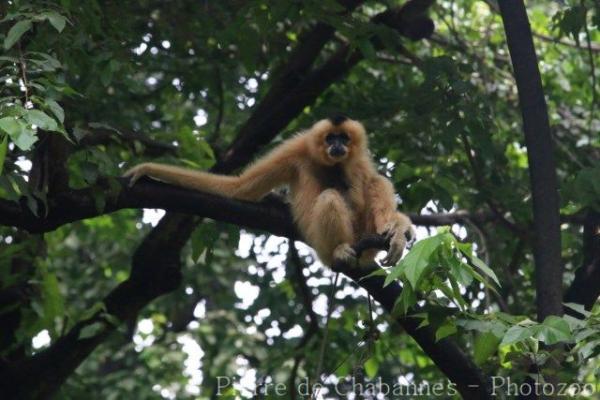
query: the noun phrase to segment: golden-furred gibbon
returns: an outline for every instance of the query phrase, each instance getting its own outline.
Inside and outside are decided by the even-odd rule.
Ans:
[[[343,116],[318,121],[309,129],[287,140],[247,168],[239,176],[226,176],[155,163],[145,163],[135,166],[124,174],[132,184],[144,175],[183,187],[247,201],[258,201],[275,188],[285,185],[289,186],[291,210],[296,224],[307,243],[315,249],[322,262],[332,267],[334,260],[352,263],[356,262],[356,255],[351,246],[367,234],[382,234],[389,238],[390,244],[386,257],[381,261],[385,265],[393,265],[401,258],[406,242],[414,237],[414,232],[409,218],[398,211],[393,186],[390,181],[378,173],[368,151],[365,129],[360,123]],[[362,252],[360,265],[372,262],[377,250]]]

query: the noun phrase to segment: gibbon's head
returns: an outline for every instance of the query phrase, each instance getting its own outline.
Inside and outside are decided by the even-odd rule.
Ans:
[[[345,162],[366,151],[367,141],[365,130],[361,123],[350,119],[344,116],[336,116],[316,122],[309,131],[309,147],[310,153],[317,162],[326,165],[334,165],[340,163]]]

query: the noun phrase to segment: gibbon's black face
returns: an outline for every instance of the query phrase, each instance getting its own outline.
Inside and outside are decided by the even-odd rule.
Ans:
[[[348,135],[344,132],[331,132],[326,136],[325,141],[327,145],[327,151],[330,157],[336,159],[340,159],[346,156],[348,150],[348,146],[350,139]]]

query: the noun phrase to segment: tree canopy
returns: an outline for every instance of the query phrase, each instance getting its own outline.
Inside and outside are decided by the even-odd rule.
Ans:
[[[310,398],[365,398],[413,396],[476,399],[535,397],[544,389],[581,399],[600,394],[600,130],[597,63],[600,52],[600,3],[591,0],[539,1],[524,5],[522,0],[423,0],[193,1],[8,0],[0,6],[0,398],[121,399]],[[281,192],[256,203],[242,202],[145,179],[130,187],[122,172],[140,162],[154,161],[231,175],[297,131],[339,111],[365,124],[379,172],[394,181],[400,209],[412,218],[420,239],[397,265],[388,269],[321,265],[297,231]],[[357,245],[385,249],[385,241],[375,236]]]

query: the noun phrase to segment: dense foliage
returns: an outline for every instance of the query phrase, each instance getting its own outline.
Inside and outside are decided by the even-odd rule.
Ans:
[[[402,7],[405,1],[254,1],[41,1],[11,0],[0,4],[0,327],[0,386],[8,399],[13,390],[34,398],[96,399],[215,398],[224,376],[231,380],[223,398],[247,398],[261,390],[276,399],[272,384],[322,383],[321,395],[344,399],[335,389],[353,390],[351,382],[444,385],[443,397],[459,396],[433,357],[436,347],[461,349],[481,376],[520,383],[529,378],[569,383],[570,395],[600,393],[600,236],[600,120],[598,116],[598,55],[600,51],[600,5],[592,0],[531,2],[528,8],[550,120],[561,205],[561,255],[565,313],[537,320],[531,193],[528,153],[524,140],[518,96],[499,9],[494,1],[456,0]],[[128,166],[149,160],[232,173],[275,144],[318,119],[340,110],[367,125],[372,153],[401,196],[401,209],[415,216],[420,240],[398,265],[384,272],[386,283],[403,287],[391,314],[355,282],[320,265],[309,248],[285,234],[287,227],[258,221],[267,214],[224,217],[199,205],[192,215],[177,213],[194,206],[173,204],[191,194],[149,182],[137,193],[118,178]],[[421,349],[407,320],[431,329],[433,349]],[[429,36],[425,11],[436,26]]]

